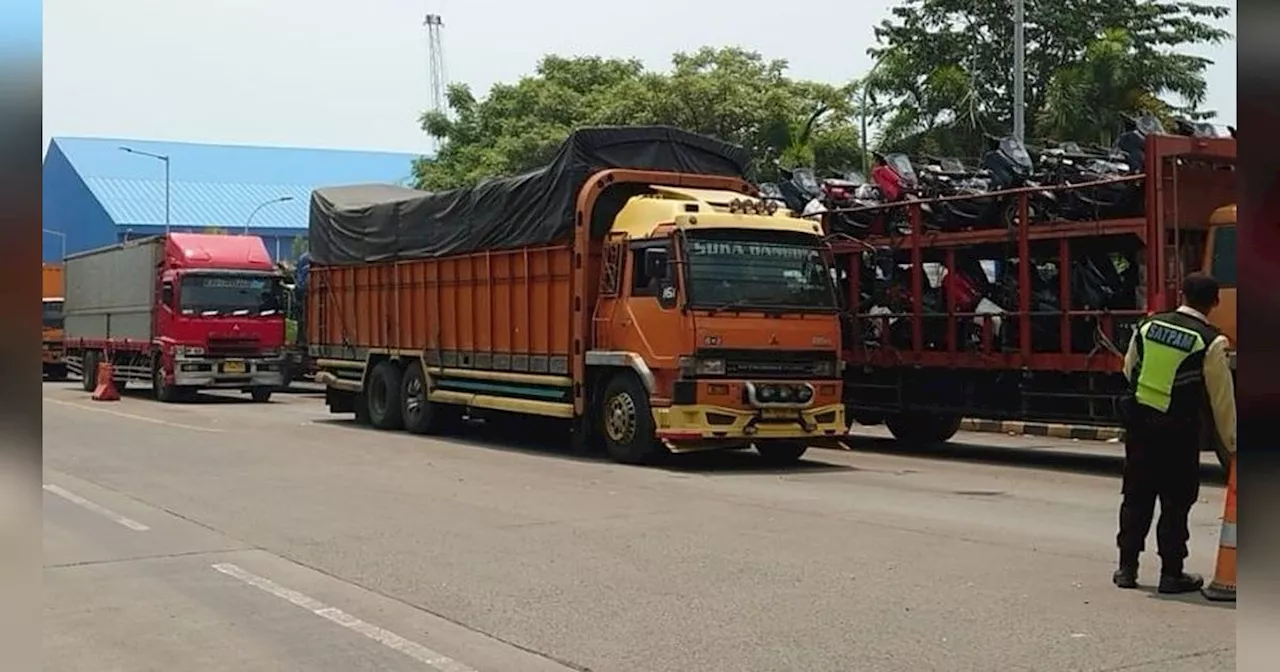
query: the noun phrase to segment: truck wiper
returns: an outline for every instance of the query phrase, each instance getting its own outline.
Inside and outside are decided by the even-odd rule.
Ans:
[[[751,302],[747,299],[737,299],[712,308],[707,309],[709,313],[713,315],[722,312],[746,306]]]

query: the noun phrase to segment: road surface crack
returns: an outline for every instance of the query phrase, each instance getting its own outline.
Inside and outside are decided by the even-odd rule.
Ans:
[[[94,560],[46,565],[41,566],[43,570],[75,568],[83,567],[98,566],[155,560],[172,559],[205,555],[215,555],[265,550],[255,547],[247,546],[232,548],[196,550],[163,554],[154,554],[102,560]]]

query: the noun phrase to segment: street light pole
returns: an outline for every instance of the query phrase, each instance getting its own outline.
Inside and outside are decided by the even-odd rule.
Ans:
[[[61,259],[65,261],[66,255],[67,237],[65,233],[44,228],[42,228],[42,232],[60,237],[61,247]]]
[[[294,196],[288,195],[284,195],[264,202],[255,207],[246,219],[243,228],[243,235],[249,235],[251,221],[258,212],[264,208],[273,204],[292,201]]]
[[[171,201],[170,194],[171,189],[170,168],[170,157],[167,155],[157,154],[135,149],[126,146],[122,146],[118,148],[125,152],[138,155],[145,156],[159,160],[164,163],[165,175],[165,199],[164,230],[167,235],[170,231],[171,226],[170,211],[170,205]]]
[[[1026,79],[1025,68],[1025,0],[1013,0],[1014,8],[1014,19],[1013,90],[1014,105],[1013,110],[1013,133],[1020,142],[1025,142],[1025,83]]]
[[[868,137],[868,114],[869,110],[867,102],[870,85],[876,72],[890,52],[885,50],[876,59],[867,73],[863,78],[860,107],[860,138],[862,146],[862,169],[865,177],[869,175],[871,160],[871,154]]]

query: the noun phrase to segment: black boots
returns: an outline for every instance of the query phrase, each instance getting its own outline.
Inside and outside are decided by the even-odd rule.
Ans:
[[[1199,591],[1204,586],[1204,579],[1200,575],[1180,572],[1174,573],[1162,573],[1158,586],[1158,592],[1164,594],[1179,594]]]
[[[1135,564],[1122,564],[1113,575],[1113,583],[1118,587],[1124,589],[1133,589],[1138,587],[1138,566]]]
[[[1204,579],[1200,575],[1182,572],[1180,569],[1176,571],[1162,571],[1157,590],[1162,594],[1179,594],[1199,591],[1204,586]],[[1122,589],[1133,589],[1138,587],[1138,564],[1122,563],[1113,575],[1113,584]]]

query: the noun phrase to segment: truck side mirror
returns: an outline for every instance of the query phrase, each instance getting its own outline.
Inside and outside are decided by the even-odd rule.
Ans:
[[[172,282],[162,282],[161,302],[165,306],[172,309],[174,306],[174,287]]]

